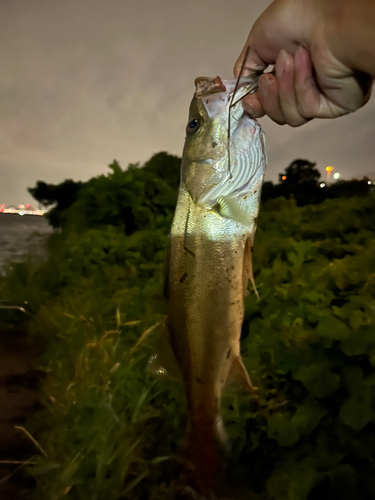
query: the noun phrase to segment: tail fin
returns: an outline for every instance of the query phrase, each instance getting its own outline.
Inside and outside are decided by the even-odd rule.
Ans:
[[[221,477],[222,473],[221,467],[214,430],[215,424],[214,422],[204,424],[200,423],[196,428],[192,428],[189,435],[188,440],[187,455],[194,469],[195,474],[201,485],[204,490],[215,490],[217,486],[218,480]]]

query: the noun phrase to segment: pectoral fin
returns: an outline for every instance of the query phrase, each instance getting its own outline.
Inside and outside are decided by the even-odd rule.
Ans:
[[[222,217],[233,220],[240,223],[244,225],[249,225],[249,215],[247,211],[240,206],[235,198],[230,194],[221,196],[217,199],[217,203],[214,207]]]
[[[236,385],[240,385],[244,387],[250,394],[254,394],[256,389],[252,384],[249,376],[240,356],[237,355],[232,357],[232,363],[226,384],[226,386]]]

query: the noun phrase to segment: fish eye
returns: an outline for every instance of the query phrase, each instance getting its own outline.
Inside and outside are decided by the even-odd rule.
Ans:
[[[187,127],[187,131],[189,134],[193,134],[199,130],[200,126],[200,120],[196,118],[192,118],[188,123]]]

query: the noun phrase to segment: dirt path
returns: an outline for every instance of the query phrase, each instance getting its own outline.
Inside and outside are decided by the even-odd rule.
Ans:
[[[4,463],[4,461],[20,461],[24,460],[35,452],[30,442],[21,430],[15,429],[15,426],[24,426],[26,415],[36,406],[38,379],[37,374],[33,368],[24,335],[19,332],[0,332],[0,500],[20,500],[24,498],[31,485],[23,473],[22,466]]]

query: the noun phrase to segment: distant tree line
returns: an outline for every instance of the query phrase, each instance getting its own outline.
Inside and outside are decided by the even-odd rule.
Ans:
[[[75,182],[71,180],[66,180],[59,185],[48,184],[38,181],[35,187],[27,189],[33,197],[43,205],[50,209],[48,216],[50,222],[53,227],[75,226],[77,228],[92,228],[110,224],[123,228],[126,234],[131,234],[137,230],[148,229],[154,229],[165,220],[165,215],[172,217],[176,203],[179,181],[181,158],[162,152],[155,155],[143,165],[131,164],[124,171],[115,159],[109,166],[110,172],[106,175],[102,175],[92,178],[86,182]]]
[[[111,173],[93,178],[86,182],[78,182],[68,180],[56,185],[38,181],[35,187],[27,189],[31,195],[44,206],[51,209],[48,214],[49,221],[55,227],[61,227],[73,221],[76,226],[94,227],[105,224],[123,226],[127,235],[139,229],[154,228],[157,224],[158,214],[172,214],[176,203],[179,182],[181,158],[162,152],[154,155],[145,165],[131,164],[124,171],[115,159],[110,166]],[[367,195],[371,187],[366,180],[337,181],[320,188],[320,174],[315,163],[302,159],[295,159],[279,177],[279,182],[275,184],[269,181],[264,183],[262,193],[262,202],[279,197],[294,198],[299,206],[320,203],[328,198],[334,198]]]
[[[262,201],[267,201],[268,199],[282,197],[289,198],[293,197],[299,206],[303,206],[309,204],[317,204],[329,198],[334,198],[356,196],[363,196],[367,195],[371,188],[366,179],[360,181],[356,180],[338,180],[333,183],[328,184],[323,181],[325,187],[321,187],[322,181],[320,181],[321,174],[316,167],[316,164],[304,159],[296,159],[286,168],[284,173],[279,174],[279,181],[276,185],[271,182],[265,182],[263,186],[262,195]]]

